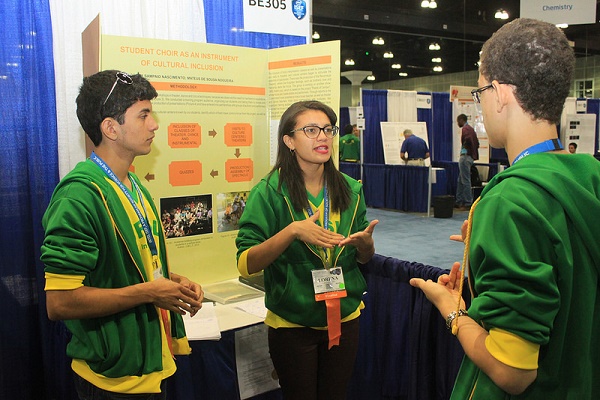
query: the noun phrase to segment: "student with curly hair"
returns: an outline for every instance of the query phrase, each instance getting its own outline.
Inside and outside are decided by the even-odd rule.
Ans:
[[[499,29],[483,46],[480,61],[478,88],[472,92],[476,104],[480,106],[490,146],[506,149],[511,166],[494,177],[483,190],[479,199],[471,209],[468,221],[463,226],[462,238],[465,242],[465,255],[462,268],[455,262],[449,275],[443,275],[436,283],[412,278],[411,284],[422,289],[438,309],[466,353],[455,384],[451,399],[600,399],[600,245],[600,163],[588,154],[568,154],[558,139],[557,127],[570,86],[575,62],[573,50],[564,34],[552,24],[530,19],[517,19]],[[460,296],[463,280],[461,276],[468,264],[468,282],[474,297],[467,311]]]

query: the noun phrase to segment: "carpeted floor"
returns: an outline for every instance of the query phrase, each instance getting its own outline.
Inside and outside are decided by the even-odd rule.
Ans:
[[[379,223],[375,228],[374,237],[376,253],[386,256],[390,256],[401,260],[414,261],[445,269],[450,268],[454,261],[462,262],[464,247],[462,243],[449,240],[450,234],[460,234],[460,229],[463,222],[468,216],[468,212],[453,210],[452,218],[434,218],[433,211],[429,217],[425,214],[417,213],[408,213],[385,209],[368,208],[367,215],[368,220],[378,219]]]

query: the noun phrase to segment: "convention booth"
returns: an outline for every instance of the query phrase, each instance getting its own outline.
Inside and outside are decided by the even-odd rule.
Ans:
[[[436,164],[436,160],[452,160],[452,138],[453,134],[452,105],[449,99],[449,93],[436,93],[387,90],[362,90],[362,105],[364,116],[364,128],[362,135],[363,157],[361,158],[362,166],[340,164],[340,169],[354,177],[360,176],[364,185],[366,203],[370,206],[416,212],[428,212],[430,204],[431,197],[451,193],[451,176],[445,166]],[[382,133],[382,122],[413,123],[425,123],[427,136],[423,139],[428,143],[431,157],[431,167],[410,166],[386,163],[385,146]],[[339,114],[343,117],[347,114],[343,108]]]
[[[110,0],[90,2],[6,0],[6,11],[0,17],[5,33],[2,49],[6,59],[19,60],[6,65],[7,77],[3,81],[1,100],[7,113],[0,150],[6,166],[3,183],[9,195],[3,196],[4,227],[1,253],[7,255],[1,271],[0,306],[5,321],[0,326],[3,338],[11,338],[2,343],[3,398],[74,399],[71,366],[64,349],[69,337],[63,323],[49,321],[45,308],[44,271],[39,252],[44,235],[40,222],[56,184],[75,164],[85,158],[82,133],[73,109],[77,91],[82,80],[81,33],[90,21],[100,13],[104,16],[104,33],[108,35],[221,44],[268,49],[308,43],[304,35],[279,35],[231,28],[244,26],[241,2],[217,0],[191,1],[146,1],[142,11],[139,3]],[[358,399],[426,399],[448,398],[462,354],[458,341],[446,331],[443,319],[422,293],[407,284],[411,276],[434,280],[446,271],[436,267],[377,255],[362,269],[369,287],[364,298],[366,306],[361,321],[361,344],[348,396]],[[363,132],[363,155],[361,163],[349,165],[342,163],[339,168],[364,182],[367,205],[413,211],[424,211],[432,194],[450,193],[456,178],[452,156],[453,116],[448,93],[424,93],[396,94],[386,90],[364,90],[362,96],[365,125]],[[235,335],[247,325],[220,331],[220,340],[192,340],[192,356],[177,358],[180,370],[170,383],[172,399],[239,399]],[[429,191],[430,168],[385,164],[381,128],[382,121],[426,122],[433,167],[443,170],[435,173],[436,183]],[[390,101],[416,103],[418,94],[430,96],[431,108],[412,107],[407,115],[396,115],[400,110],[389,111]],[[599,100],[586,101],[588,114],[595,114],[598,128]],[[275,389],[256,398],[279,399],[282,393]],[[569,139],[576,140],[575,123],[565,133]],[[341,109],[340,125],[350,117]],[[594,149],[598,149],[598,137],[595,133]]]
[[[347,389],[348,399],[393,400],[432,400],[449,398],[464,353],[458,341],[445,327],[445,322],[437,310],[426,298],[422,291],[411,286],[408,282],[413,277],[436,280],[440,275],[449,271],[437,267],[376,254],[369,262],[361,267],[367,283],[367,290],[364,296],[365,308],[362,312],[360,322],[360,343],[353,376]],[[248,326],[222,331],[219,340],[203,340],[191,341],[192,356],[177,356],[178,372],[169,382],[168,394],[170,399],[226,399],[240,400],[239,381],[236,365],[236,334]],[[65,355],[64,348],[69,336],[62,323],[55,323],[55,334],[60,340],[56,342],[53,387],[55,398],[67,400],[77,400],[71,378],[70,359]],[[250,397],[259,400],[279,400],[283,398],[279,388]],[[471,301],[466,277],[462,296],[469,307]],[[255,325],[262,325],[256,318]]]
[[[432,196],[455,195],[458,177],[457,149],[459,136],[455,119],[455,103],[450,101],[450,93],[407,92],[390,90],[362,90],[362,106],[365,126],[361,136],[363,151],[360,165],[353,163],[340,163],[340,170],[357,179],[361,178],[364,185],[365,197],[368,206],[415,212],[428,212]],[[414,121],[423,122],[427,125],[427,137],[430,149],[432,172],[430,176],[428,167],[400,165],[391,165],[386,162],[384,153],[386,146],[382,138],[382,122],[399,121],[398,115],[391,115],[399,109],[414,109],[416,113]],[[559,132],[565,148],[572,142],[579,144],[578,152],[597,154],[600,99],[579,99],[571,98],[567,100]],[[484,183],[490,180],[499,172],[508,166],[509,162],[505,151],[501,149],[488,148],[486,135],[483,150],[479,160],[475,164]],[[430,101],[430,106],[422,107],[423,102],[418,103],[407,96],[397,98],[397,92],[412,93],[416,96],[426,96]],[[399,117],[404,121],[412,121],[409,112]],[[349,113],[343,107],[340,114],[343,118],[349,118]],[[474,193],[478,194],[483,187],[473,187]],[[483,129],[483,124],[477,124],[476,129]],[[431,176],[431,190],[428,189]]]

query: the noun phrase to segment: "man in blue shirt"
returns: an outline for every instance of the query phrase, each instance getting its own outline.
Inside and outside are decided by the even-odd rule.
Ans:
[[[405,161],[406,165],[410,165],[425,166],[424,160],[430,157],[430,155],[428,147],[426,143],[423,139],[418,137],[413,134],[412,130],[407,129],[403,132],[405,139],[401,147],[401,158]]]

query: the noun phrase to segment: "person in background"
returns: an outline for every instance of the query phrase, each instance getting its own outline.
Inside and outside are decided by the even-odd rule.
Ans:
[[[430,154],[427,144],[423,139],[414,135],[411,129],[404,129],[403,134],[405,139],[402,144],[400,152],[401,154],[401,158],[405,161],[406,165],[425,166],[425,159],[429,158]]]
[[[457,118],[457,123],[461,130],[461,148],[458,165],[459,167],[459,176],[457,184],[456,198],[455,207],[461,210],[469,210],[473,201],[473,193],[471,187],[471,168],[474,162],[479,159],[478,149],[479,143],[476,133],[472,126],[468,124],[468,117],[464,114],[460,114]]]
[[[78,164],[57,186],[42,221],[46,235],[41,250],[41,259],[45,266],[47,312],[50,320],[63,320],[73,336],[66,349],[75,375],[75,387],[80,399],[166,399],[166,379],[176,372],[174,355],[190,353],[182,318],[183,314],[195,315],[201,306],[203,295],[200,285],[170,271],[166,255],[165,236],[153,198],[130,168],[135,158],[149,153],[158,126],[152,114],[151,100],[157,96],[156,90],[139,74],[131,76],[123,72],[108,70],[84,78],[77,100],[77,115],[84,130],[95,146],[90,158]]]
[[[570,142],[568,146],[569,153],[574,154],[576,153],[577,147],[577,143],[573,142]]]
[[[600,276],[600,163],[588,154],[570,154],[564,150],[557,136],[557,128],[572,79],[575,62],[574,52],[564,34],[552,24],[525,18],[515,20],[501,27],[483,46],[480,60],[478,88],[472,92],[476,104],[480,107],[491,147],[505,148],[512,165],[489,182],[474,205],[458,239],[465,242],[465,256],[462,268],[456,262],[448,275],[444,275],[436,282],[411,279],[411,285],[420,288],[438,309],[465,351],[465,357],[457,377],[451,399],[596,399],[600,398]],[[472,299],[468,312],[460,295],[463,281],[462,276],[467,266]]]
[[[366,289],[366,283],[358,265],[368,262],[374,253],[373,231],[378,221],[367,222],[366,207],[361,183],[337,171],[332,159],[333,139],[337,132],[335,112],[328,106],[318,101],[301,101],[291,105],[281,116],[278,133],[278,152],[275,167],[252,190],[246,202],[246,212],[242,215],[236,240],[239,273],[245,277],[264,271],[269,350],[285,399],[345,399],[347,386],[352,374],[358,346],[359,316],[363,307],[362,296]]]
[[[349,162],[360,162],[360,134],[356,124],[347,124],[344,129],[344,134],[339,140],[340,161]]]

